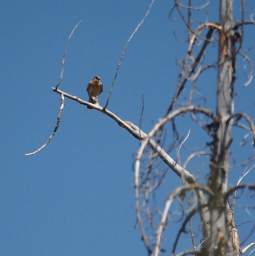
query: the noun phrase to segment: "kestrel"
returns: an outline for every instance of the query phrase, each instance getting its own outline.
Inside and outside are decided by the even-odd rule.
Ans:
[[[93,103],[94,104],[98,103],[98,96],[102,93],[103,89],[103,85],[100,76],[96,75],[97,76],[94,76],[92,80],[91,79],[87,86],[87,90],[89,98],[89,102]],[[87,108],[92,109],[92,107],[88,106],[87,107]]]

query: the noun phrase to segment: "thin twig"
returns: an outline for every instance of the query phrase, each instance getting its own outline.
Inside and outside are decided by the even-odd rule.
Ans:
[[[142,129],[143,118],[144,114],[144,96],[143,94],[141,99],[142,101],[141,107],[141,111],[139,121],[139,127]]]
[[[156,0],[151,0],[151,1],[147,8],[145,13],[142,18],[136,26],[135,28],[130,35],[123,48],[120,56],[118,61],[111,85],[106,103],[104,107],[105,108],[107,108],[108,105],[111,98],[111,97],[115,83],[117,79],[120,69],[125,58],[130,44],[136,33],[140,30],[146,19],[149,15],[154,4]]]
[[[181,234],[185,232],[186,225],[191,219],[195,214],[196,213],[198,209],[197,210],[197,206],[193,208],[186,217],[181,226],[175,238],[175,240],[173,244],[172,252],[174,255],[178,244],[178,242],[180,238]]]
[[[179,146],[177,149],[176,156],[176,161],[180,163],[181,163],[181,161],[180,152],[183,146],[186,142],[188,139],[190,135],[190,129],[189,129],[186,136],[184,137]]]
[[[242,254],[246,253],[246,252],[254,247],[255,247],[255,242],[253,242],[249,244],[242,249]]]
[[[236,184],[236,186],[240,185],[244,178],[255,168],[255,164],[253,165],[247,169],[246,170],[241,176],[238,180]]]
[[[213,33],[214,29],[210,28],[207,33],[206,37],[206,41],[205,39],[204,42],[200,50],[195,59],[194,64],[193,62],[191,69],[190,67],[190,72],[188,77],[194,72],[199,64],[204,53],[209,43]],[[174,96],[171,101],[166,113],[166,115],[172,111],[175,106],[176,103],[185,86],[185,85],[188,80],[186,76],[181,75],[179,82],[178,81],[176,92]]]
[[[35,150],[24,155],[29,156],[34,155],[38,153],[43,149],[49,145],[56,133],[60,126],[61,117],[64,109],[64,95],[62,94],[60,94],[61,103],[60,105],[59,112],[58,112],[55,126],[52,132],[49,136],[45,143]]]
[[[204,2],[206,3],[199,5],[201,6],[195,6],[189,5],[191,4],[186,5],[182,3],[181,4],[178,0],[178,5],[183,8],[187,9],[196,10],[202,10],[207,7],[210,3],[210,1]]]
[[[68,51],[68,49],[69,43],[73,36],[75,32],[78,28],[82,22],[82,20],[80,20],[72,29],[68,36],[68,37],[65,44],[63,56],[62,55],[61,62],[60,71],[59,80],[57,84],[55,86],[57,89],[61,84],[62,82],[63,84],[64,78],[64,68],[65,64]]]
[[[248,115],[242,112],[240,112],[233,114],[230,118],[230,119],[234,119],[237,122],[242,118],[246,121],[250,129],[251,135],[252,133],[253,141],[254,146],[255,144],[255,126],[251,116]]]
[[[247,54],[242,51],[239,51],[239,53],[243,59],[246,63],[248,67],[248,76],[247,80],[244,84],[245,87],[249,86],[251,83],[253,79],[253,75],[254,71],[253,73],[254,69],[253,64],[250,58]]]
[[[190,38],[188,50],[188,54],[191,54],[192,53],[192,49],[196,40],[196,39],[199,35],[204,29],[209,29],[207,30],[213,29],[213,30],[215,29],[219,31],[223,30],[222,29],[220,25],[216,23],[210,22],[206,23],[204,23],[199,26],[198,27],[192,34],[192,37]],[[209,40],[207,38],[207,36],[205,40]]]
[[[197,152],[192,152],[187,158],[183,165],[185,168],[186,168],[190,161],[194,159],[195,157],[208,156],[210,155],[210,153],[205,151],[195,151]]]
[[[182,224],[179,230],[178,231],[177,235],[174,242],[172,250],[172,252],[175,256],[176,247],[177,249],[178,242],[180,238],[181,234],[185,232],[185,229],[187,224],[196,213],[199,210],[204,207],[206,207],[209,205],[205,204],[207,205],[203,205],[197,206],[190,210],[188,214]],[[195,246],[193,241],[192,240],[193,244],[193,251],[195,251],[198,249]]]
[[[255,185],[253,184],[249,185],[245,184],[240,184],[242,185],[238,185],[231,188],[225,193],[225,200],[228,200],[228,197],[236,191],[242,189],[244,189],[255,190]]]

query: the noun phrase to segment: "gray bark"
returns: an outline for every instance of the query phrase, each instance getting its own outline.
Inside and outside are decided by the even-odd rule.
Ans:
[[[232,120],[231,120],[234,110],[234,96],[235,64],[235,46],[233,26],[233,5],[232,0],[222,0],[220,3],[220,22],[222,30],[219,34],[218,72],[217,95],[217,109],[216,107],[217,120],[214,124],[213,141],[211,151],[210,176],[208,181],[208,185],[213,192],[213,196],[209,197],[209,211],[210,219],[207,228],[208,237],[206,243],[207,245],[204,249],[203,255],[214,256],[230,256],[239,255],[239,248],[236,248],[235,241],[233,241],[233,217],[232,213],[224,199],[224,193],[226,192],[228,184],[229,160],[229,153],[232,140],[232,136],[231,132],[232,128]]]

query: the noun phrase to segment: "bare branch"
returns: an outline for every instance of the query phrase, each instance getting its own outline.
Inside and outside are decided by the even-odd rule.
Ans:
[[[248,76],[247,80],[244,85],[246,87],[250,85],[253,79],[253,75],[254,71],[253,64],[250,58],[247,54],[242,51],[239,51],[239,53],[243,59],[246,63],[248,67]]]
[[[255,185],[251,184],[253,185],[242,184],[240,185],[238,185],[231,188],[225,193],[225,199],[227,200],[230,195],[234,193],[234,192],[238,190],[243,189],[255,190]]]
[[[140,148],[137,152],[137,154],[134,166],[135,170],[135,179],[136,199],[138,203],[140,196],[140,171],[141,159],[144,153],[145,148],[148,144],[152,146],[152,143],[156,143],[152,140],[152,138],[156,133],[159,130],[168,122],[180,115],[189,112],[201,113],[212,118],[213,118],[213,113],[204,108],[194,107],[196,106],[190,105],[192,106],[188,106],[180,108],[170,113],[164,118],[159,121],[148,134],[146,138],[142,141]],[[189,183],[194,183],[195,181],[194,177],[191,175],[189,171],[188,171],[172,159],[171,163],[173,164],[169,165],[174,172],[186,182]],[[168,154],[166,156],[170,157]]]
[[[168,123],[177,117],[177,116],[188,113],[197,113],[202,114],[213,120],[214,120],[214,113],[207,109],[202,107],[198,107],[194,105],[187,105],[189,106],[184,106],[172,111],[173,112],[171,112],[163,118],[160,119],[154,126],[148,134],[148,135],[150,138],[152,137],[161,129]],[[145,144],[144,146],[146,146],[147,142],[146,141],[142,142]]]
[[[62,57],[61,60],[60,72],[59,79],[58,83],[54,86],[57,88],[58,88],[64,80],[64,68],[65,64],[68,51],[68,49],[69,43],[73,36],[75,32],[78,28],[82,22],[82,20],[80,20],[73,28],[69,34],[65,44],[64,52]]]
[[[196,6],[186,5],[182,3],[181,4],[178,0],[178,5],[183,8],[187,9],[196,10],[202,10],[207,7],[210,3],[210,1],[206,1],[205,3],[200,5],[201,6]]]
[[[62,114],[64,109],[64,97],[62,93],[61,96],[61,102],[59,111],[57,115],[56,123],[52,133],[49,136],[46,142],[45,143],[35,150],[31,152],[25,154],[26,156],[33,155],[37,154],[38,153],[43,149],[48,146],[55,135],[60,125],[61,119]],[[68,36],[67,40],[66,41],[63,55],[61,59],[61,64],[60,69],[59,80],[57,84],[55,86],[56,89],[63,83],[64,79],[64,68],[68,51],[68,49],[69,43],[73,36],[75,32],[81,24],[82,20],[79,21],[79,22],[75,24]]]
[[[188,183],[194,183],[195,179],[193,175],[176,162],[162,147],[151,138],[148,139],[149,136],[133,123],[129,121],[125,121],[115,114],[107,109],[98,104],[93,104],[87,101],[85,101],[78,97],[67,93],[55,87],[51,89],[57,93],[65,96],[65,97],[77,102],[82,105],[89,106],[93,109],[102,113],[106,115],[115,121],[118,125],[126,130],[138,140],[142,141],[146,139],[153,150],[157,152],[160,158],[180,177],[184,177]],[[140,215],[140,206],[139,202],[140,196],[140,177],[139,173],[140,167],[135,166],[135,171],[135,176],[134,174],[135,184],[136,204],[137,220],[140,230],[142,239],[147,249],[149,250],[148,243],[148,239],[145,232],[143,227],[143,223],[142,219]],[[203,109],[207,113],[203,108]]]
[[[141,111],[139,121],[139,127],[142,129],[143,118],[144,114],[144,97],[143,94],[141,99],[142,101],[141,107]]]
[[[208,65],[200,66],[200,67],[196,73],[191,77],[193,78],[189,80],[195,81],[200,77],[202,73],[211,68],[215,68],[217,66],[214,64],[206,64]]]
[[[140,228],[141,234],[142,232],[142,237],[146,237],[143,230],[143,222],[140,213],[140,202],[139,204],[140,196],[140,189],[141,185],[140,178],[141,174],[140,173],[141,159],[144,153],[145,148],[148,144],[154,148],[155,141],[151,139],[156,133],[160,129],[168,122],[177,116],[184,113],[191,112],[199,112],[204,114],[212,118],[213,118],[213,114],[207,110],[203,108],[199,108],[191,105],[192,106],[183,107],[176,110],[170,113],[164,118],[160,120],[148,134],[146,138],[144,138],[142,142],[139,150],[138,150],[134,166],[135,187],[136,209],[137,217]],[[190,184],[194,183],[195,181],[194,177],[184,168],[175,161],[167,154],[166,155],[167,158],[171,158],[171,163],[170,168],[180,177],[186,182]],[[161,153],[162,155],[162,151],[158,150],[156,151]],[[159,145],[155,145],[157,149]]]
[[[248,115],[244,113],[240,112],[238,113],[236,113],[231,116],[231,120],[232,118],[234,119],[238,122],[240,118],[243,118],[247,123],[250,129],[251,134],[252,134],[253,139],[253,143],[255,146],[255,126],[253,122],[252,117],[251,117]]]
[[[148,138],[148,135],[137,126],[131,122],[129,121],[125,121],[119,117],[119,116],[107,109],[98,104],[93,104],[78,97],[70,94],[64,91],[54,87],[51,89],[58,94],[62,94],[67,98],[77,102],[82,105],[89,106],[93,109],[106,115],[112,119],[121,127],[125,129],[132,135],[137,139],[142,141],[143,140]],[[183,174],[184,176],[188,182],[193,183],[195,180],[194,176],[192,175],[185,169],[181,166],[172,158],[169,155],[161,146],[152,139],[149,139],[149,144],[152,148],[154,150],[159,154],[159,156],[164,162],[168,166],[173,169],[173,170],[180,178]]]
[[[189,128],[187,135],[184,137],[179,146],[177,149],[176,156],[176,160],[177,162],[181,162],[180,152],[183,146],[188,139],[190,135],[190,130]]]
[[[250,172],[251,171],[255,168],[255,164],[253,165],[244,172],[238,180],[236,186],[240,185],[243,180]]]
[[[190,161],[194,159],[195,157],[208,156],[210,155],[210,153],[205,151],[195,151],[197,152],[192,152],[187,158],[183,165],[184,167],[185,168],[186,168]]]
[[[253,242],[249,244],[242,249],[242,254],[244,254],[254,247],[255,247],[255,242]]]
[[[40,152],[40,151],[48,146],[52,140],[56,133],[59,128],[62,114],[64,109],[64,95],[62,94],[60,94],[61,103],[60,105],[59,112],[58,112],[55,126],[52,132],[49,136],[46,142],[38,148],[35,150],[31,152],[24,154],[27,156],[35,155],[36,154]]]
[[[136,26],[134,30],[133,30],[123,48],[117,64],[116,68],[111,85],[106,103],[104,108],[107,108],[108,105],[113,91],[114,86],[116,81],[122,64],[126,56],[128,49],[129,46],[136,33],[140,30],[145,21],[145,20],[149,15],[154,4],[156,0],[151,0],[151,1],[147,8],[145,13],[142,18]]]
[[[232,28],[235,30],[239,28],[240,27],[248,25],[255,25],[255,21],[253,20],[243,20],[245,21],[237,22],[236,22],[235,26]]]
[[[183,193],[184,193],[191,190],[202,191],[208,194],[212,194],[211,190],[206,186],[202,186],[195,184],[191,185],[189,185],[178,187],[174,192],[170,193],[166,200],[159,224],[156,233],[156,240],[152,256],[159,256],[160,252],[161,243],[162,235],[165,229],[167,224],[168,214],[174,200],[177,196],[183,195]]]
[[[157,152],[159,156],[179,177],[183,177],[190,185],[196,181],[193,175],[171,158],[169,154],[147,134],[134,124],[129,121],[125,121],[115,114],[107,109],[98,104],[93,104],[89,102],[85,101],[78,97],[67,93],[60,89],[53,87],[53,91],[66,97],[83,105],[89,106],[93,109],[102,113],[106,115],[112,119],[121,127],[128,131],[132,135],[139,140],[142,141],[146,140],[153,150]],[[134,180],[135,179],[136,208],[137,216],[137,221],[139,225],[140,230],[142,239],[144,242],[147,249],[148,249],[148,239],[145,232],[143,227],[143,223],[142,219],[140,215],[140,206],[139,202],[140,196],[140,177],[139,173],[140,167],[137,167],[137,161],[136,163]],[[172,113],[163,120],[163,123],[160,123],[160,127],[162,125],[167,121],[176,116],[187,112],[192,111],[204,114],[212,118],[213,114],[205,109],[193,106],[189,106],[180,109],[176,112]]]
[[[189,31],[192,31],[192,8],[191,10],[192,6],[192,0],[188,0],[188,8],[186,8],[187,10],[187,23],[189,28],[188,31],[188,41],[190,40],[191,32]]]
[[[181,226],[178,232],[177,233],[173,246],[172,252],[174,255],[177,247],[177,245],[179,240],[182,233],[186,231],[185,230],[187,224],[193,216],[194,216],[198,209],[196,208],[198,207],[194,207],[189,213],[186,217]]]
[[[173,253],[175,256],[175,253],[181,234],[185,232],[185,229],[187,224],[191,219],[197,212],[198,211],[205,207],[208,207],[208,204],[204,204],[206,205],[202,205],[196,206],[192,209],[189,212],[182,224],[178,231],[177,235],[173,244],[172,254]],[[186,255],[188,253],[193,254],[191,253],[195,254],[195,252],[197,252],[199,246],[194,246],[194,243],[193,245],[193,250],[190,250],[183,252],[182,253],[187,253],[183,255]],[[210,189],[209,191],[206,191],[210,194],[211,193]],[[177,255],[181,255],[181,253],[180,254]],[[202,192],[201,190],[200,192]]]
[[[223,30],[222,29],[220,25],[216,23],[208,22],[209,23],[205,23],[201,24],[192,34],[192,37],[190,39],[188,49],[188,54],[190,54],[192,53],[192,49],[196,40],[199,35],[204,29],[208,29],[209,31],[211,30],[215,30],[215,29],[219,31]],[[208,40],[207,38],[204,40]]]
[[[203,44],[192,65],[190,69],[190,73],[189,73],[188,77],[195,71],[200,62],[209,43],[213,33],[214,29],[210,28],[207,33],[206,35],[206,39],[204,40]],[[181,75],[181,77],[177,85],[176,93],[175,94],[171,101],[166,113],[166,115],[173,110],[178,99],[184,88],[187,81],[188,81],[187,76],[185,76]]]

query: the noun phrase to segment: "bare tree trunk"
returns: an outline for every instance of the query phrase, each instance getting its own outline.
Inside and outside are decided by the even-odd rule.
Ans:
[[[219,34],[218,78],[217,91],[217,107],[216,111],[217,117],[217,121],[214,125],[213,140],[211,152],[210,177],[208,181],[208,185],[213,192],[213,194],[209,199],[209,211],[210,215],[209,226],[209,234],[206,251],[206,255],[213,256],[239,255],[239,252],[235,249],[232,237],[232,227],[233,220],[231,212],[224,198],[224,193],[226,192],[228,184],[229,158],[229,151],[232,140],[232,136],[231,132],[232,128],[232,117],[234,109],[233,87],[235,78],[235,43],[233,39],[233,5],[232,0],[222,0],[220,3],[220,23],[222,29]]]

